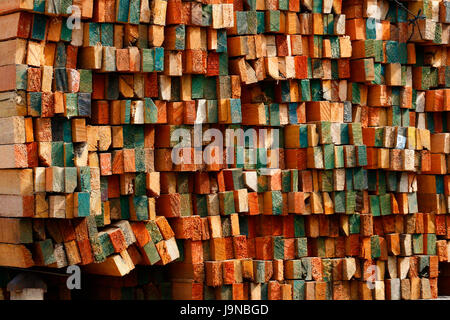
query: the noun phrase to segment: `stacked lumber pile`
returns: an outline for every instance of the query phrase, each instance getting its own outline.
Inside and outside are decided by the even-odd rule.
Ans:
[[[162,71],[164,59],[162,46],[139,36],[139,32],[151,35],[152,28],[162,31],[165,18],[154,10],[165,12],[165,2],[158,3],[150,15],[150,8],[140,10],[139,1],[117,1],[117,13],[113,1],[88,1],[10,1],[0,4],[0,71],[3,76],[0,83],[0,265],[24,268],[35,266],[61,268],[71,265],[82,265],[85,272],[103,275],[122,276],[129,273],[137,265],[169,264],[180,256],[172,229],[164,217],[156,215],[154,194],[146,192],[154,175],[153,153],[154,127],[148,125],[158,113],[151,98],[156,81],[156,73],[137,73],[141,71]],[[139,24],[139,18],[145,19],[153,24]],[[144,122],[144,103],[146,107],[146,117]]]
[[[271,170],[260,170],[265,165],[235,165],[203,178],[197,171],[194,177],[194,193],[207,193],[206,208],[199,211],[198,194],[192,203],[200,216],[183,217],[183,201],[180,210],[181,217],[172,219],[176,237],[184,240],[184,261],[170,265],[174,299],[425,299],[437,297],[438,261],[447,261],[446,240],[449,236],[447,225],[448,199],[446,186],[448,134],[446,124],[447,114],[429,112],[447,110],[447,47],[449,37],[445,2],[408,2],[404,8],[390,1],[257,1],[234,1],[234,27],[227,30],[230,74],[238,75],[241,83],[242,126],[282,130],[280,149],[269,150],[279,155],[279,166],[273,166],[271,161],[264,162]],[[410,24],[411,13],[420,14],[419,9],[426,17]],[[250,157],[251,147],[247,145],[242,158]]]
[[[0,142],[0,266],[63,268],[77,263],[89,277],[89,297],[106,299],[243,299],[369,300],[430,299],[438,296],[439,263],[447,263],[450,234],[449,204],[450,102],[450,3],[446,1],[330,0],[244,0],[224,1],[134,0],[19,0],[0,4]],[[228,148],[228,138],[242,144]]]

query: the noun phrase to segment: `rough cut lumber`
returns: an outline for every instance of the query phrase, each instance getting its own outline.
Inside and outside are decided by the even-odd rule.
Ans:
[[[428,299],[438,296],[438,281],[448,276],[438,263],[448,261],[450,193],[449,172],[450,139],[448,110],[450,101],[449,52],[450,12],[447,1],[404,1],[409,11],[424,17],[410,24],[408,14],[397,2],[365,0],[283,1],[237,1],[233,3],[150,0],[13,0],[0,3],[0,240],[0,265],[59,268],[80,264],[89,281],[89,297],[113,299],[168,299],[371,300]],[[163,280],[158,273],[168,271]]]
[[[31,252],[23,245],[19,244],[14,244],[0,243],[0,250],[1,254],[0,263],[1,266],[6,266],[24,268],[28,268],[34,266],[34,262],[32,258]]]

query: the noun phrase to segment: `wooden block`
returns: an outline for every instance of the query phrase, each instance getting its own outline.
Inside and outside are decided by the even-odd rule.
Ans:
[[[24,245],[18,244],[14,244],[0,243],[0,250],[1,254],[0,265],[5,266],[17,267],[22,268],[28,268],[34,266],[34,262],[31,253]]]

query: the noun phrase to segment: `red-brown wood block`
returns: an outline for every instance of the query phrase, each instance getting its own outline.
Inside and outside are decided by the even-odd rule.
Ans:
[[[234,255],[236,259],[244,259],[248,258],[247,238],[245,235],[239,235],[233,237],[233,243]]]
[[[255,258],[259,260],[269,260],[273,259],[274,252],[273,251],[273,242],[272,237],[268,236],[264,236],[266,237],[256,237],[255,240]]]
[[[281,300],[281,289],[280,285],[278,281],[269,281],[268,286],[268,300]]]

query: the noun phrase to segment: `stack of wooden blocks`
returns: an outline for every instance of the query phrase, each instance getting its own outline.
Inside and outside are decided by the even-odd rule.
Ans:
[[[388,300],[437,298],[439,263],[449,263],[450,214],[450,116],[450,3],[446,1],[334,0],[214,0],[208,1],[154,0],[16,0],[0,4],[0,226],[0,266],[61,268],[78,263],[89,277],[91,298],[187,299]],[[224,143],[230,139],[242,143],[231,147]]]
[[[162,70],[164,63],[164,50],[160,46],[140,37],[140,33],[153,28],[163,30],[165,19],[156,10],[165,13],[165,2],[158,3],[151,16],[149,7],[146,18],[137,1],[117,1],[117,14],[114,1],[90,1],[30,1],[3,2],[0,6],[0,71],[4,76],[0,81],[1,109],[0,128],[0,265],[24,268],[35,266],[61,268],[71,265],[82,265],[85,272],[119,277],[127,274],[138,265],[168,264],[180,257],[173,231],[165,217],[156,215],[154,194],[148,194],[147,189],[153,185],[154,169],[153,155],[154,127],[147,123],[156,123],[157,111],[153,102],[156,73],[138,73],[142,71]],[[147,24],[139,25],[139,18],[146,19]],[[156,101],[156,105],[165,107],[165,102]]]

